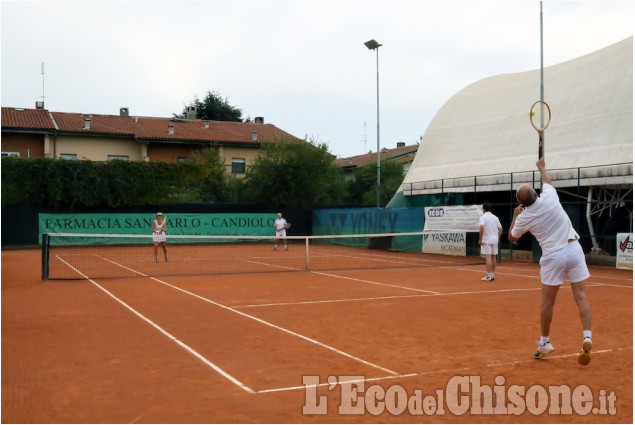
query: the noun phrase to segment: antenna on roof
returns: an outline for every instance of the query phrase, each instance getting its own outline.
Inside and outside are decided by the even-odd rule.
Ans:
[[[363,138],[364,145],[364,152],[366,152],[367,142],[366,121],[365,123],[364,121],[364,135],[363,133],[364,139]]]
[[[44,62],[42,62],[41,66],[42,84],[42,101],[46,100],[45,99],[45,92],[44,88],[45,88],[44,84],[45,66]]]
[[[45,94],[44,87],[45,89],[44,82],[44,77],[45,71],[44,64],[42,61],[41,65],[42,85],[42,97],[41,95],[42,100],[40,101],[36,101],[36,109],[44,109],[44,104]]]

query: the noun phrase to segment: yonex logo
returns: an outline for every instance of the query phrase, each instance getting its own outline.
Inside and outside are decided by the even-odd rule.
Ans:
[[[427,214],[430,217],[443,217],[444,215],[444,209],[442,208],[429,208]]]

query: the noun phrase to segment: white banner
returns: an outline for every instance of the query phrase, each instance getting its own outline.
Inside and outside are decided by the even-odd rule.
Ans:
[[[633,270],[633,233],[618,233],[616,239],[617,245],[616,268],[620,269],[624,269]]]
[[[424,232],[423,237],[422,253],[439,254],[457,256],[466,256],[466,232]]]
[[[472,205],[470,206],[453,206],[425,207],[425,218],[424,231],[454,231],[475,232],[479,232],[479,219],[482,214],[482,205]]]

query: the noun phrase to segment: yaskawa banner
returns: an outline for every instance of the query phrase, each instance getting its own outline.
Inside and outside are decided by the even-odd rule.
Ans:
[[[277,216],[270,213],[202,213],[198,214],[188,213],[165,213],[163,218],[167,220],[168,230],[168,235],[239,235],[270,236],[274,233],[273,226]],[[126,213],[109,213],[91,214],[75,213],[71,214],[55,213],[40,213],[39,218],[39,233],[72,233],[95,234],[151,234],[152,223],[156,218],[154,214]]]
[[[466,256],[466,232],[424,232],[423,237],[422,253],[450,255],[453,256]]]
[[[482,205],[471,205],[469,206],[451,206],[425,207],[425,218],[424,231],[440,231],[463,232],[479,232],[479,219],[482,214]]]
[[[616,264],[616,268],[621,269],[633,270],[633,233],[619,233],[616,239],[617,245]]]

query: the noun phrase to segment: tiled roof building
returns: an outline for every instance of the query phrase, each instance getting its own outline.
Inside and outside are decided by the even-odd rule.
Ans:
[[[113,159],[177,162],[190,156],[193,151],[212,145],[219,149],[226,165],[235,164],[244,172],[245,166],[253,162],[261,144],[282,141],[301,141],[297,138],[271,124],[264,124],[263,118],[257,118],[255,122],[230,122],[193,119],[130,116],[127,108],[122,108],[119,115],[87,114],[49,111],[45,109],[34,109],[2,107],[2,154],[26,157],[46,157],[102,161]]]
[[[404,167],[404,173],[406,173],[410,165],[413,161],[416,155],[419,146],[418,144],[405,146],[405,143],[398,143],[396,148],[390,149],[383,148],[380,154],[381,160],[388,159],[400,162]],[[375,163],[377,160],[377,152],[368,152],[370,153],[344,158],[337,158],[337,164],[344,172],[345,178],[352,178],[352,174],[355,169],[367,163]]]

